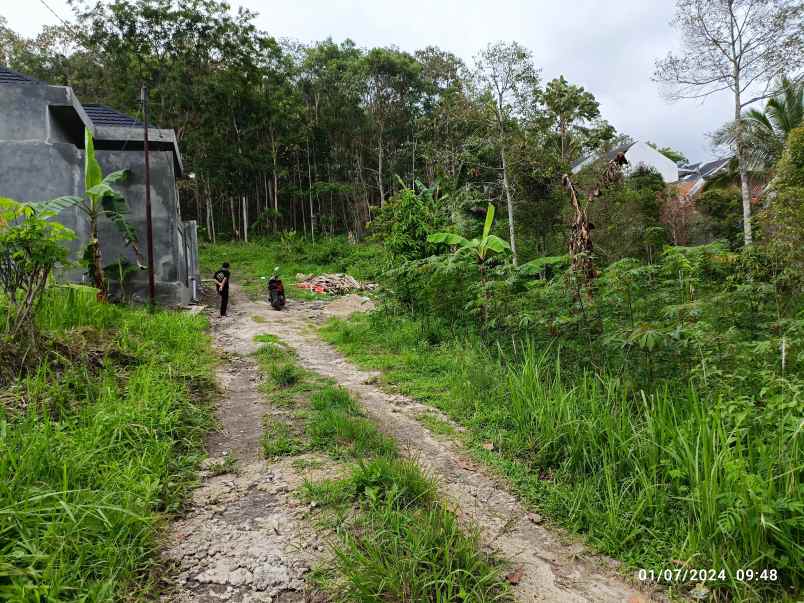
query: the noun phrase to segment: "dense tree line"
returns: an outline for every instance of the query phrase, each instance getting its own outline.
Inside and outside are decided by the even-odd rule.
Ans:
[[[330,39],[309,45],[278,40],[255,27],[255,14],[242,9],[234,14],[226,4],[212,0],[118,0],[93,6],[76,3],[74,21],[46,29],[33,39],[24,39],[2,26],[4,64],[54,84],[71,85],[83,101],[101,103],[140,116],[139,87],[149,85],[152,122],[176,130],[188,168],[196,177],[181,184],[184,215],[197,218],[210,236],[245,238],[250,234],[293,228],[309,236],[339,232],[361,237],[378,209],[403,186],[419,180],[459,205],[486,207],[474,199],[490,199],[508,209],[510,233],[544,249],[560,220],[560,205],[555,198],[562,171],[585,151],[615,139],[615,130],[602,119],[594,95],[560,77],[544,83],[529,51],[515,43],[498,43],[481,50],[472,64],[432,46],[409,54],[396,48],[359,48],[350,39],[338,44]]]

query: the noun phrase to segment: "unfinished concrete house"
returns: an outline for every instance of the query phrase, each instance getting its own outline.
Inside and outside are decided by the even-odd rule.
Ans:
[[[115,170],[126,169],[130,172],[128,179],[117,187],[125,197],[130,207],[129,221],[137,232],[143,254],[147,257],[146,247],[144,165],[144,128],[142,122],[107,107],[80,103],[70,87],[49,85],[0,66],[0,195],[21,201],[40,201],[66,195],[83,195],[84,128],[88,128],[95,139],[96,156],[105,174]],[[173,130],[150,127],[149,132],[149,155],[156,291],[157,302],[168,305],[186,304],[194,298],[199,279],[196,222],[182,222],[176,181],[182,174],[182,160]],[[104,218],[99,225],[99,236],[105,265],[136,265],[135,253],[126,247],[116,227]],[[112,294],[136,301],[148,301],[148,271],[137,270],[126,275],[122,282],[111,273]],[[76,258],[87,242],[90,227],[85,216],[78,208],[70,208],[55,218],[76,232],[77,239],[71,243],[72,258]],[[87,279],[80,269],[67,271],[65,278],[79,282]]]

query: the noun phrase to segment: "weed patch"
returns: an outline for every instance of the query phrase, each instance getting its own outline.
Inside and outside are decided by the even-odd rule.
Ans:
[[[396,455],[396,447],[394,441],[383,435],[371,421],[363,417],[356,403],[344,388],[333,386],[326,386],[311,397],[311,412],[306,428],[314,448],[327,451],[337,457],[367,458],[371,456]]]
[[[510,600],[498,566],[483,553],[476,535],[463,532],[454,515],[438,499],[435,485],[413,461],[400,459],[394,441],[383,435],[364,414],[347,390],[297,367],[299,378],[290,388],[305,395],[304,410],[299,413],[309,445],[303,444],[287,424],[273,419],[267,421],[262,445],[268,458],[295,455],[309,449],[325,451],[334,457],[356,460],[349,477],[336,480],[306,481],[300,495],[314,506],[327,509],[319,518],[321,525],[337,532],[331,564],[314,572],[313,577],[323,589],[336,595],[338,600],[353,601],[378,600],[439,601],[465,600],[480,601]],[[269,395],[271,401],[284,400],[283,381],[270,372],[277,355],[275,342],[271,342],[257,353],[271,375]],[[298,459],[293,467],[308,468],[307,460]]]
[[[800,499],[797,467],[801,466],[800,432],[787,407],[760,409],[744,400],[702,399],[692,386],[663,387],[651,392],[634,391],[628,382],[616,376],[587,372],[565,373],[556,357],[519,344],[515,353],[501,348],[490,349],[474,338],[440,337],[434,346],[418,335],[422,330],[416,320],[399,316],[392,321],[380,313],[327,324],[322,335],[365,368],[384,370],[382,382],[438,408],[465,427],[475,455],[508,477],[515,489],[536,508],[573,531],[584,533],[595,548],[624,560],[633,567],[664,568],[674,559],[695,560],[695,564],[725,570],[726,580],[709,586],[739,600],[759,600],[777,595],[780,584],[738,581],[736,571],[752,565],[779,569],[780,582],[795,593],[802,582],[801,568],[792,560],[801,556],[796,500]],[[419,417],[429,426],[431,418]]]
[[[291,428],[288,424],[278,420],[269,418],[264,423],[264,429],[262,437],[262,444],[264,455],[268,458],[275,458],[287,456],[293,456],[304,452],[305,448],[304,444],[300,438],[292,432]]]
[[[227,474],[237,473],[239,467],[238,460],[233,455],[228,454],[220,461],[211,464],[207,467],[207,471],[210,476],[215,476]]]
[[[464,531],[453,514],[437,498],[435,484],[423,474],[415,462],[396,458],[379,457],[354,467],[350,476],[344,479],[305,484],[303,496],[325,507],[332,507],[339,520],[329,522],[336,530],[337,542],[333,549],[334,557],[329,567],[319,570],[316,575],[322,586],[346,601],[383,600],[436,601],[468,600],[475,601],[509,601],[510,594],[502,578],[499,564],[483,554],[476,534]],[[350,514],[343,511],[350,503],[357,510]]]
[[[155,312],[97,303],[92,295],[50,293],[36,315],[40,327],[80,351],[55,363],[45,360],[0,394],[0,501],[0,600],[63,600],[104,601],[143,597],[151,587],[161,514],[178,510],[194,480],[194,469],[203,454],[203,436],[213,423],[207,395],[198,400],[192,393],[214,391],[211,379],[212,360],[204,317],[164,311]]]

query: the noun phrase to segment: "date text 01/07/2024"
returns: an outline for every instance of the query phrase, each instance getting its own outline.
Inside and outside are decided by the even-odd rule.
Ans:
[[[693,582],[724,581],[730,577],[725,570],[684,568],[673,568],[660,570],[644,569],[639,569],[637,573],[639,581],[662,582]],[[739,569],[734,571],[733,579],[742,582],[757,581],[776,582],[778,578],[778,570],[764,568],[762,569]]]

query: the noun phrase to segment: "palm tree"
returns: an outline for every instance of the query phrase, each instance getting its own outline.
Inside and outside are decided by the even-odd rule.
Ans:
[[[750,109],[743,114],[746,139],[745,151],[750,170],[764,171],[773,166],[780,158],[790,131],[804,123],[804,80],[793,81],[784,76],[780,82],[778,94],[768,100],[764,110]],[[735,141],[734,123],[730,122],[719,129],[714,135],[713,140],[716,145],[726,145],[733,149]]]

